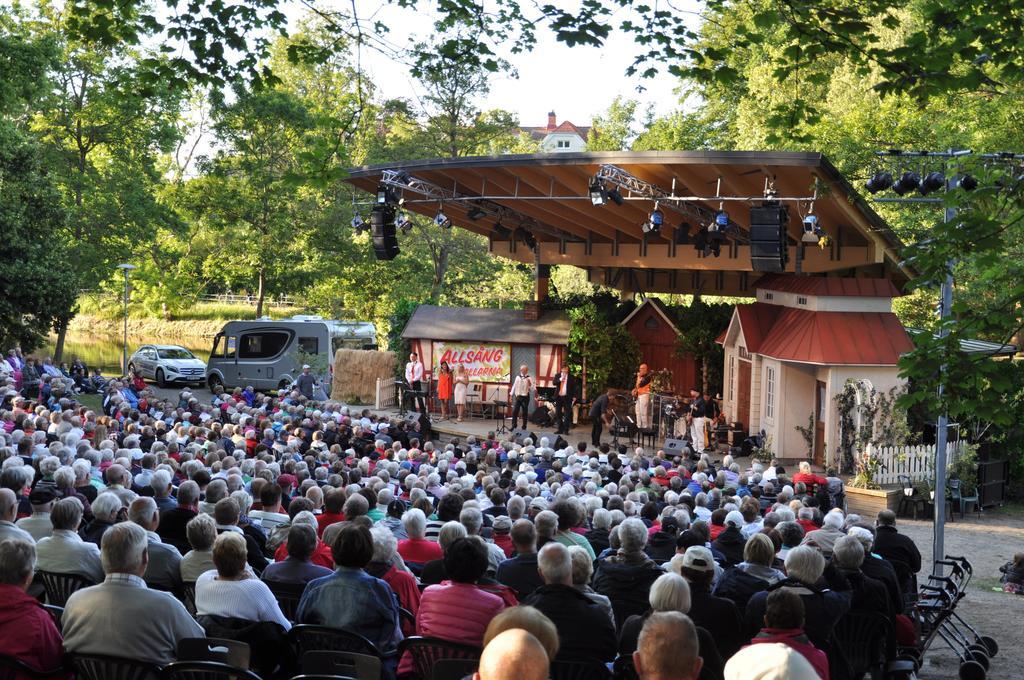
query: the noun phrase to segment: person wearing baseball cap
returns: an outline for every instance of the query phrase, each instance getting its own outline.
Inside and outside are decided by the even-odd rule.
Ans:
[[[726,680],[819,680],[819,676],[809,661],[797,651],[782,643],[752,645],[735,654],[726,664],[724,676]]]
[[[681,555],[672,560],[672,568],[685,578],[690,585],[691,605],[689,614],[696,625],[709,631],[716,642],[722,658],[726,659],[735,652],[746,642],[742,617],[738,607],[730,600],[711,595],[711,586],[717,567],[711,550],[701,545],[692,545]]]
[[[725,555],[728,566],[735,566],[744,561],[743,553],[746,542],[740,530],[745,524],[741,512],[734,510],[727,514],[724,522],[725,528],[712,543],[715,549]]]
[[[29,533],[37,543],[43,538],[52,536],[53,527],[50,517],[52,506],[58,495],[51,486],[38,486],[29,496],[29,502],[32,508],[32,514],[17,521],[15,525],[19,528]]]

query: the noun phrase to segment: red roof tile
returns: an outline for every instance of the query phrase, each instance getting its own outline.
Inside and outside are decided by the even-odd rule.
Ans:
[[[736,309],[739,316],[740,326],[746,343],[746,347],[749,352],[760,352],[761,344],[768,335],[780,313],[784,308],[779,306],[762,303],[737,305]]]
[[[755,288],[806,295],[853,297],[897,297],[902,295],[889,279],[877,278],[831,277],[786,275],[771,274],[763,277],[756,282]]]
[[[781,360],[824,365],[896,365],[900,356],[913,348],[912,342],[895,314],[871,312],[816,312],[759,303],[737,306],[742,331],[749,351]]]

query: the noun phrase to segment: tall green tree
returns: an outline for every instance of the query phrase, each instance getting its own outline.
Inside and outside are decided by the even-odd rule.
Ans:
[[[308,279],[299,233],[305,216],[304,203],[316,201],[308,186],[309,176],[320,161],[316,155],[321,129],[311,111],[293,94],[278,87],[254,92],[239,92],[237,100],[219,111],[214,126],[215,137],[221,147],[214,157],[203,164],[204,176],[194,181],[191,191],[207,223],[226,247],[208,257],[205,267],[218,270],[226,283],[255,292],[257,317],[262,316],[267,294],[284,292]]]
[[[30,129],[43,141],[48,157],[46,163],[61,190],[63,205],[67,214],[65,235],[70,252],[68,265],[81,288],[93,289],[114,276],[114,265],[132,257],[137,245],[147,243],[158,224],[174,218],[155,196],[161,181],[158,165],[159,154],[172,148],[177,133],[174,124],[180,111],[180,94],[170,85],[143,86],[139,72],[141,62],[152,57],[86,38],[69,29],[74,22],[70,7],[41,2],[35,15],[24,13],[19,16],[21,27],[48,41],[58,51],[47,81],[51,87],[45,96],[36,101]],[[76,311],[73,305],[58,311],[56,359],[61,357],[68,323]]]
[[[638,101],[617,96],[605,112],[594,117],[592,126],[587,139],[587,151],[615,151],[628,149],[636,135],[636,110],[638,105]]]
[[[62,208],[58,191],[47,171],[44,153],[37,141],[25,131],[33,100],[45,93],[47,82],[46,72],[55,55],[49,44],[9,32],[5,17],[0,12],[0,235],[0,346],[22,345],[27,352],[38,345],[57,319],[60,310],[73,306],[78,286],[73,272],[68,269],[68,253],[62,235],[66,216]]]

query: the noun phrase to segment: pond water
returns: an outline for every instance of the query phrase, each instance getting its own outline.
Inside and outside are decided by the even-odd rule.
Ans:
[[[91,370],[98,367],[105,376],[119,374],[122,356],[122,338],[114,336],[75,334],[69,333],[66,338],[64,350],[64,360],[69,364],[77,355]],[[174,344],[187,348],[204,362],[208,360],[212,344],[212,339],[194,338],[184,338],[130,337],[128,345],[129,356],[142,344]],[[53,355],[56,343],[56,336],[50,336],[44,345],[35,350],[32,355],[40,358]]]

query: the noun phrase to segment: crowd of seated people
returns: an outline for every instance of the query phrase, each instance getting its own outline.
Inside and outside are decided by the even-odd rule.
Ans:
[[[404,637],[424,636],[483,650],[477,675],[483,679],[510,677],[500,658],[525,658],[516,679],[548,677],[551,663],[602,664],[629,678],[739,678],[755,666],[792,669],[790,677],[827,678],[837,622],[854,612],[873,613],[887,619],[896,635],[905,635],[904,597],[921,565],[921,555],[888,510],[869,521],[830,506],[829,479],[802,472],[795,483],[780,467],[741,469],[732,458],[688,457],[651,450],[581,446],[554,451],[547,440],[515,442],[489,437],[444,443],[420,440],[416,428],[330,402],[314,402],[288,391],[203,405],[186,390],[171,402],[145,393],[134,407],[119,397],[124,387],[114,380],[107,389],[104,412],[94,412],[67,397],[55,406],[7,393],[0,405],[0,652],[43,670],[76,653],[124,656],[161,665],[174,661],[181,638],[228,637],[251,643],[253,668],[271,678],[291,668],[286,633],[297,624],[323,625],[360,634],[382,653],[386,677],[415,677],[413,659],[397,655]],[[65,601],[60,631],[38,603],[51,600],[42,573],[76,575],[84,585]],[[278,593],[285,587],[302,595],[286,617]]]

